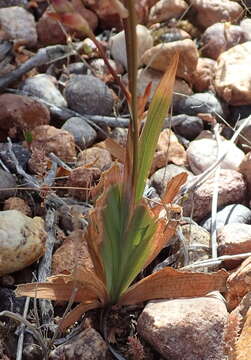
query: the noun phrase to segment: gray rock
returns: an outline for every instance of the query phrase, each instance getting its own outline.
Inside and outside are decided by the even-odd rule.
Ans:
[[[181,115],[173,116],[171,118],[171,126],[175,133],[176,134],[184,137],[189,140],[192,140],[198,136],[204,128],[203,121],[199,117],[195,116],[191,116],[184,114],[179,114]],[[169,127],[169,120],[168,118],[165,122],[164,127]]]
[[[0,170],[0,200],[3,200],[9,197],[14,195],[16,191],[15,188],[17,184],[16,181],[15,177],[11,174],[1,169]],[[12,188],[12,190],[8,190],[8,191],[1,189],[5,189],[8,188]]]
[[[214,94],[207,92],[203,93],[197,93],[185,98],[184,96],[180,101],[179,106],[179,113],[188,115],[195,116],[200,113],[204,113],[209,114],[216,117],[216,118],[221,117],[225,117],[226,113],[226,109],[223,109],[223,107],[219,100],[216,98]]]
[[[138,332],[145,339],[166,359],[175,360],[224,360],[224,329],[227,324],[228,314],[226,307],[223,301],[212,296],[168,300],[161,300],[149,302],[144,309],[138,320]]]
[[[66,84],[65,91],[64,93],[69,107],[73,110],[77,111],[81,114],[98,115],[109,115],[112,113],[114,102],[114,98],[112,90],[103,82],[99,79],[93,76],[89,75],[73,75],[70,79]]]
[[[28,4],[28,0],[1,0],[0,4],[0,8],[3,8],[15,6],[24,6]]]
[[[235,125],[237,121],[247,118],[251,113],[251,105],[241,105],[239,106],[231,106],[230,108],[230,112],[229,121],[231,125]]]
[[[28,161],[30,158],[31,154],[29,150],[21,145],[16,143],[12,145],[12,149],[17,159],[20,166],[24,169],[26,169]],[[7,143],[0,143],[0,158],[10,171],[16,173],[16,167],[14,162],[9,154],[8,145]]]
[[[29,93],[31,95],[35,96],[51,103],[57,106],[64,107],[68,106],[63,96],[58,89],[55,84],[56,83],[56,79],[49,75],[45,74],[39,74],[32,77],[26,79],[22,86],[22,90]]]
[[[23,41],[25,42],[26,46],[31,47],[35,46],[37,42],[37,34],[35,20],[33,15],[23,8],[18,6],[9,7],[0,9],[0,24],[1,30],[3,30],[12,40]]]
[[[234,223],[251,224],[251,210],[247,207],[241,204],[233,204],[226,206],[217,212],[216,221],[216,229],[218,230],[225,225]],[[206,219],[206,220],[202,222],[201,226],[207,230],[210,231],[211,225],[211,217],[210,217]]]
[[[81,150],[86,148],[93,144],[97,136],[97,134],[95,130],[84,120],[78,117],[72,117],[67,120],[61,128],[69,132],[74,136],[75,142],[80,148]]]
[[[66,67],[64,72],[67,73],[71,74],[82,75],[87,74],[87,70],[88,70],[87,66],[82,62],[75,62],[70,64]]]
[[[164,191],[168,182],[172,179],[171,178],[183,172],[186,172],[189,176],[188,175],[188,180],[192,178],[193,174],[189,171],[182,167],[174,164],[168,164],[167,166],[158,170],[151,176],[150,181],[150,185],[152,185],[157,191],[160,196]]]

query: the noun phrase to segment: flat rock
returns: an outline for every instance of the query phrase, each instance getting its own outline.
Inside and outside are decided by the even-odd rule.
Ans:
[[[117,35],[112,36],[109,42],[110,51],[112,56],[115,61],[123,65],[126,70],[127,68],[126,45],[125,39],[125,35],[124,31],[122,31],[116,34]],[[145,26],[141,25],[137,25],[136,31],[137,35],[138,47],[138,65],[142,64],[141,63],[141,58],[144,53],[153,46],[153,39],[151,33]]]
[[[111,167],[112,163],[112,157],[109,151],[95,146],[92,147],[83,151],[79,153],[77,161],[77,165],[80,166],[86,165],[87,166],[93,166],[103,171],[106,170]]]
[[[199,57],[196,69],[192,75],[192,79],[191,80],[193,84],[193,88],[198,92],[202,92],[210,90],[214,89],[213,88],[213,81],[216,62],[212,59],[204,57]]]
[[[62,129],[67,131],[73,135],[75,140],[75,142],[79,147],[82,150],[88,147],[94,143],[96,139],[97,135],[96,131],[85,120],[81,118],[77,117],[74,117],[70,118],[63,124]]]
[[[43,255],[46,237],[46,234],[44,228],[44,222],[42,218],[38,217],[32,218],[28,217],[16,210],[0,211],[0,276],[20,270],[35,262],[37,259]]]
[[[58,346],[55,350],[53,350],[50,354],[49,360],[58,360],[62,358],[65,360],[99,360],[106,359],[106,355],[108,348],[105,342],[99,333],[92,328],[87,328],[77,335],[73,337],[68,341],[62,345]]]
[[[73,75],[70,79],[66,84],[64,94],[67,101],[68,105],[71,109],[80,113],[84,115],[109,115],[112,113],[115,97],[112,91],[104,82],[97,78],[91,75]]]
[[[222,98],[228,103],[232,105],[250,105],[251,101],[251,70],[250,66],[251,46],[251,40],[242,44],[237,45],[226,51],[221,54],[218,59],[216,67],[214,84],[217,94]]]
[[[218,22],[230,22],[230,23],[234,22],[242,16],[243,10],[240,4],[233,1],[225,0],[191,0],[190,2],[192,6],[197,12],[196,20],[202,28],[206,28]]]
[[[56,78],[46,74],[39,74],[32,77],[26,79],[22,86],[22,90],[28,93],[33,96],[35,96],[49,102],[50,103],[57,106],[61,107],[65,107],[68,105],[67,104],[64,98],[56,86],[57,81]]]
[[[34,47],[37,42],[37,34],[35,20],[33,15],[29,12],[23,8],[18,6],[9,7],[0,9],[0,25],[1,29],[6,33],[9,38],[15,41],[20,41],[24,43],[28,47]]]
[[[17,185],[16,178],[10,173],[1,169],[0,170],[0,200],[3,200],[15,194],[16,190],[15,190]],[[5,189],[9,189],[7,188],[12,188],[9,190],[2,190]]]
[[[228,313],[225,305],[222,300],[216,298],[202,297],[189,299],[188,298],[172,300],[161,300],[148,303],[141,314],[138,320],[138,331],[165,359],[194,360],[223,360],[224,327],[227,323]]]
[[[217,142],[212,133],[208,131],[204,131],[199,137],[191,142],[187,150],[187,157],[189,165],[191,169],[194,174],[200,174],[217,161],[218,146]],[[238,170],[242,160],[243,160],[245,155],[243,151],[230,141],[223,138],[221,138],[221,143],[220,147],[223,154],[226,150],[227,154],[223,161],[220,163],[221,168],[226,169]]]
[[[183,0],[161,0],[156,2],[156,4],[152,6],[150,12],[149,17],[149,21],[151,24],[160,22],[165,21],[166,21],[171,18],[176,18],[183,14],[186,10],[188,7],[187,3]]]
[[[232,204],[224,207],[217,212],[216,219],[216,229],[218,230],[224,226],[230,224],[234,223],[243,224],[251,224],[251,210],[247,207],[241,204]],[[211,217],[209,217],[201,224],[206,230],[210,231],[211,225]]]
[[[195,43],[190,39],[185,39],[183,40],[175,41],[168,43],[160,44],[153,47],[145,52],[142,58],[142,62],[146,65],[156,70],[165,71],[174,55],[177,53],[179,54],[179,62],[177,72],[177,76],[185,80],[190,80],[192,74],[196,69],[199,56]]]
[[[225,169],[221,169],[219,174],[218,187],[218,209],[229,204],[237,203],[241,203],[246,200],[247,194],[247,187],[243,175],[238,172],[234,170]],[[214,175],[208,179],[194,191],[194,195],[189,197],[183,204],[183,208],[184,216],[190,216],[193,212],[193,219],[198,222],[209,215],[211,211],[212,198],[214,190],[214,182],[215,184]]]

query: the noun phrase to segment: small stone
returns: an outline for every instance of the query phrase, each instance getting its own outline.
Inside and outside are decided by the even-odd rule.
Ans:
[[[187,3],[183,0],[159,0],[161,1],[157,1],[155,5],[151,8],[149,16],[149,23],[151,24],[169,20],[171,18],[175,18],[179,17],[185,12],[188,7]]]
[[[242,203],[246,198],[247,194],[246,184],[243,176],[238,171],[232,170],[221,169],[219,174],[218,185],[218,209],[229,204],[238,203]],[[199,222],[210,214],[211,210],[212,198],[214,190],[215,182],[214,175],[208,179],[201,185],[195,190],[193,196],[188,199],[184,201],[183,208],[184,216],[191,216],[191,212],[193,215],[193,219],[198,222]]]
[[[50,119],[50,115],[49,111],[46,106],[26,96],[17,95],[13,94],[4,94],[0,96],[0,106],[1,110],[0,115],[0,130],[4,131],[7,136],[9,129],[17,129],[14,131],[19,131],[22,133],[26,131],[29,131],[40,125],[44,125],[49,123]]]
[[[115,97],[111,89],[103,82],[99,79],[91,75],[73,75],[70,79],[66,84],[64,95],[65,95],[68,105],[71,109],[78,112],[83,115],[109,115],[112,113]]]
[[[193,88],[199,93],[213,89],[213,82],[214,74],[216,63],[213,59],[211,59],[204,57],[200,57],[198,60],[197,66],[195,71],[192,75],[192,79],[191,80],[193,84]]]
[[[238,144],[240,144],[244,151],[249,151],[251,146],[251,140],[250,142],[251,136],[251,118],[250,116],[248,117],[238,121],[236,125],[237,130],[240,126],[244,125],[244,126],[241,132],[241,137],[239,136],[238,140]],[[245,126],[244,124],[245,122]]]
[[[17,183],[15,177],[11,174],[1,169],[0,170],[0,200],[3,200],[15,194],[16,190]],[[3,189],[7,189],[10,188],[12,189],[6,191],[6,190]]]
[[[198,138],[192,141],[189,146],[187,150],[187,158],[189,165],[191,169],[194,174],[199,174],[204,171],[214,163],[216,162],[218,154],[218,145],[216,140],[213,135],[210,131],[203,131]],[[238,148],[235,144],[228,140],[221,138],[221,144],[220,146],[222,154],[227,151],[227,154],[223,161],[220,163],[221,168],[226,169],[238,170],[239,167],[245,155],[243,151]]]
[[[28,149],[17,143],[13,143],[12,145],[12,149],[17,159],[20,166],[25,170],[26,170],[28,161],[31,155],[31,153]],[[8,145],[7,143],[0,143],[0,158],[10,171],[15,173],[17,172],[15,163],[12,159],[9,152]]]
[[[66,102],[64,98],[56,86],[56,84],[57,80],[53,77],[49,75],[45,74],[39,74],[32,77],[26,79],[22,86],[22,90],[28,93],[33,96],[35,96],[44,100],[54,105],[61,107],[65,107],[67,106]]]
[[[143,54],[142,61],[145,65],[149,66],[155,70],[166,71],[171,60],[175,55],[175,54],[179,54],[179,62],[177,72],[177,76],[183,79],[188,81],[191,79],[191,75],[196,69],[199,56],[195,43],[190,39],[184,39],[186,40],[175,41],[168,43],[160,44],[155,46],[148,50]]]
[[[23,8],[19,6],[9,7],[0,9],[0,24],[1,30],[3,30],[11,40],[21,42],[28,47],[34,47],[37,42],[37,36],[35,20],[32,14]]]
[[[99,179],[101,174],[101,170],[96,167],[90,167],[80,166],[82,167],[78,167],[73,170],[68,178],[66,185],[67,188],[67,186],[71,188],[77,188],[75,189],[69,189],[69,194],[77,199],[81,200],[79,201],[84,201],[88,200],[91,196],[90,191],[91,187],[95,185]]]
[[[251,225],[240,223],[231,223],[233,224],[228,224],[219,230],[217,237],[218,247],[218,252],[220,256],[229,255],[234,255],[238,254],[251,252]],[[244,259],[232,260],[228,260],[224,261],[224,267],[228,269],[232,269],[241,264]]]
[[[216,229],[218,230],[224,226],[230,224],[234,223],[245,224],[251,224],[251,210],[247,207],[241,204],[232,204],[227,206],[226,206],[221,209],[217,212],[216,219]],[[212,218],[210,217],[204,221],[201,225],[207,230],[210,231],[211,227],[211,222]]]
[[[74,62],[65,67],[65,73],[68,74],[85,75],[87,74],[87,69],[88,71],[87,65],[82,62]]]
[[[211,58],[217,60],[220,54],[234,46],[245,41],[244,33],[240,26],[234,25],[229,24],[231,23],[224,23],[220,22],[222,23],[217,23],[212,25],[206,29],[201,38],[202,46],[202,52],[203,56]]]
[[[31,216],[32,214],[31,208],[30,207],[22,198],[16,197],[11,197],[4,201],[4,210],[17,210],[21,212],[23,214],[27,216]]]
[[[237,19],[241,18],[243,13],[243,9],[240,4],[233,1],[225,0],[191,0],[191,4],[193,9],[197,10],[197,15],[196,19],[200,26],[204,28],[207,28],[212,25],[219,22],[227,22],[234,23]]]
[[[244,158],[240,164],[239,168],[239,172],[243,174],[247,183],[249,195],[249,199],[251,199],[251,152],[250,152],[246,154]]]
[[[190,180],[193,178],[193,174],[185,168],[174,164],[168,164],[167,166],[159,169],[152,175],[150,179],[150,183],[157,191],[159,195],[162,195],[166,188],[166,186],[171,179],[175,176],[185,171],[188,175],[188,179],[186,180]]]
[[[216,67],[214,84],[217,94],[222,98],[228,103],[232,105],[250,105],[251,101],[251,71],[250,64],[251,44],[251,40],[242,44],[237,45],[226,51],[221,54],[218,59]]]
[[[88,147],[94,143],[96,139],[97,135],[96,131],[87,123],[84,119],[76,117],[72,117],[67,120],[62,127],[62,129],[67,131],[73,135],[75,140],[75,142],[79,147],[80,149],[84,149]]]
[[[163,43],[175,41],[187,39],[191,39],[191,36],[185,31],[181,29],[177,28],[170,28],[166,29],[165,33],[159,36],[159,39],[158,39],[154,42],[159,43]]]
[[[111,167],[112,163],[112,158],[110,152],[107,150],[97,147],[94,146],[79,153],[77,163],[78,166],[82,166],[84,165],[89,166],[93,166],[101,170],[102,171],[106,170]]]
[[[240,22],[240,26],[243,32],[244,32],[244,36],[246,41],[250,41],[251,39],[251,20],[250,18],[246,18],[244,19]]]
[[[112,56],[115,61],[123,65],[126,70],[127,68],[127,62],[126,47],[125,36],[124,31],[122,31],[117,34],[111,37],[109,44],[110,49],[111,53]],[[142,64],[141,63],[141,58],[144,53],[153,46],[153,40],[152,36],[150,32],[145,26],[141,25],[137,25],[136,32],[137,32],[138,50],[138,65]]]
[[[203,122],[199,117],[195,116],[191,116],[184,114],[179,114],[181,115],[172,116],[170,120],[168,118],[165,122],[164,128],[168,127],[170,123],[172,128],[175,133],[176,134],[184,137],[189,140],[193,140],[195,138],[201,133],[204,128],[204,126]]]
[[[47,125],[43,125],[35,128],[32,132],[32,149],[42,149],[45,153],[47,155],[52,152],[56,155],[62,160],[68,162],[75,161],[76,157],[75,143],[73,135],[67,131],[60,129],[58,129],[52,126]]]
[[[94,71],[96,75],[100,76],[101,77],[105,77],[105,76],[110,74],[110,72],[107,66],[102,58],[97,58],[90,61],[90,65]],[[124,70],[123,66],[117,63],[113,60],[112,59],[108,59],[108,61],[110,65],[114,70],[117,74],[121,74],[125,71]]]
[[[77,335],[73,337],[68,341],[58,347],[50,353],[50,360],[57,360],[61,359],[68,360],[72,360],[76,359],[81,360],[97,360],[106,359],[106,355],[108,348],[106,343],[98,332],[92,328],[87,328]]]
[[[111,137],[112,138],[118,143],[123,146],[126,146],[127,139],[128,133],[128,129],[124,128],[121,128],[117,127],[112,130]]]
[[[46,237],[46,234],[44,228],[44,222],[42,218],[38,217],[32,218],[28,217],[16,210],[0,211],[0,276],[14,272],[23,269],[36,261],[39,257],[43,256]]]
[[[197,93],[192,95],[188,97],[184,97],[180,100],[179,105],[179,111],[180,113],[189,115],[193,116],[197,116],[200,114],[209,114],[216,118],[223,117],[224,117],[225,113],[225,107],[224,109],[221,103],[214,94],[209,92],[204,92],[206,93]]]
[[[222,300],[207,296],[209,297],[188,298],[182,299],[153,301],[147,304],[140,316],[138,320],[138,332],[145,339],[166,359],[193,360],[223,360],[224,329],[227,323],[228,313],[225,305]]]

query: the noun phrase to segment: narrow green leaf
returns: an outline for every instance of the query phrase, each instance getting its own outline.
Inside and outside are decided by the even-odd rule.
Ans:
[[[178,61],[178,55],[176,55],[164,75],[159,84],[149,108],[146,122],[140,137],[138,150],[139,154],[137,175],[136,196],[136,203],[141,199],[145,186],[145,182],[151,167],[153,158],[159,135],[163,127],[164,120],[168,112],[172,99],[173,89]]]

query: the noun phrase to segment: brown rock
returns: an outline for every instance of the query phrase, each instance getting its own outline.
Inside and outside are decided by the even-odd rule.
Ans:
[[[32,214],[32,212],[30,206],[22,199],[18,197],[11,197],[4,201],[4,210],[17,210],[24,214],[24,215],[31,216]]]
[[[219,184],[218,188],[219,192],[218,201],[218,208],[229,204],[236,203],[242,203],[246,198],[246,194],[247,190],[245,181],[242,175],[238,172],[234,170],[221,169],[220,171],[218,183]],[[214,190],[214,182],[215,184],[214,175],[208,179],[200,186],[194,191],[194,195],[184,202],[183,207],[184,216],[190,216],[193,208],[193,219],[198,222],[210,214],[211,208],[212,198]]]
[[[88,168],[84,166],[76,168],[72,171],[68,179],[66,187],[67,186],[72,187],[76,187],[77,189],[76,190],[72,189],[69,189],[69,193],[73,196],[80,200],[85,201],[91,196],[90,194],[90,190],[91,188],[100,177],[101,173],[100,169],[99,169],[95,167],[90,167]]]
[[[190,2],[193,8],[197,10],[197,21],[201,27],[206,28],[218,22],[224,22],[222,21],[229,22],[233,23],[239,20],[243,13],[243,9],[241,5],[236,2],[227,0],[191,0]]]
[[[26,96],[22,96],[13,94],[4,94],[0,96],[0,106],[1,110],[0,115],[0,130],[7,135],[9,131],[15,129],[14,132],[18,131],[22,133],[26,131],[29,131],[40,125],[48,124],[50,120],[50,114],[46,106]]]
[[[223,344],[224,328],[227,322],[228,314],[225,305],[222,300],[215,298],[207,297],[189,298],[171,300],[161,300],[148,303],[138,320],[138,332],[166,359],[193,360],[223,360]]]
[[[222,227],[218,233],[217,237],[218,247],[218,252],[220,256],[227,255],[234,255],[244,253],[251,252],[251,225],[240,223],[231,223],[233,224],[228,224]],[[224,261],[224,268],[231,269],[239,265],[242,261],[242,259],[238,260],[230,260]]]
[[[192,75],[191,81],[196,92],[203,92],[209,90],[213,90],[213,84],[214,74],[216,63],[214,60],[208,58],[200,57],[198,60],[197,66],[195,71]]]
[[[248,258],[244,260],[240,266],[235,271],[231,273],[227,280],[227,292],[226,296],[227,304],[229,310],[233,310],[240,302],[245,295],[249,292],[251,291],[251,257],[248,257]]]
[[[207,28],[201,38],[202,44],[202,52],[203,56],[211,58],[217,60],[220,54],[234,46],[239,44],[245,41],[244,33],[240,26],[232,25],[229,23],[216,23]]]
[[[250,152],[246,154],[244,158],[240,164],[238,171],[243,174],[247,183],[249,195],[249,200],[251,197],[251,152]]]
[[[57,360],[61,359],[68,360],[99,360],[106,359],[106,355],[108,348],[105,342],[99,333],[92,328],[87,328],[77,335],[73,337],[68,341],[62,345],[58,346],[55,350],[53,350],[50,354],[49,360]]]
[[[151,8],[149,16],[149,23],[151,24],[159,22],[166,21],[171,18],[176,18],[180,16],[184,12],[185,12],[188,7],[187,3],[183,0],[160,0]]]
[[[147,65],[156,70],[165,71],[174,55],[177,53],[179,54],[179,62],[177,72],[177,76],[185,80],[190,80],[192,74],[196,69],[199,56],[197,49],[194,42],[190,39],[186,39],[168,43],[160,44],[153,47],[145,52],[142,58],[142,62]]]
[[[76,153],[74,139],[73,135],[67,131],[60,129],[58,129],[52,126],[46,125],[42,125],[36,127],[32,132],[32,149],[40,149],[44,151],[47,156],[51,152],[52,152],[64,161],[69,162],[74,161],[76,157]]]
[[[232,105],[245,105],[251,103],[251,70],[250,66],[251,46],[251,42],[249,41],[242,44],[233,47],[219,56],[217,63],[215,75],[215,80],[214,84],[217,94],[221,97],[228,103]]]
[[[77,165],[81,166],[85,165],[95,167],[101,170],[106,170],[111,167],[112,163],[112,158],[110,152],[107,150],[99,148],[94,146],[95,147],[89,148],[79,153]]]

